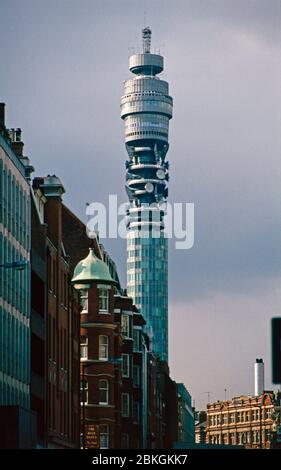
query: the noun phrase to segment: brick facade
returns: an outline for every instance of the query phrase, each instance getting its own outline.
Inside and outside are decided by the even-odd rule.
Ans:
[[[38,444],[43,447],[58,448],[79,448],[79,418],[80,412],[79,389],[79,349],[80,329],[79,296],[71,284],[69,257],[64,248],[62,237],[62,205],[61,196],[64,190],[58,178],[53,176],[44,178],[35,178],[33,182],[32,227],[32,278],[31,289],[32,311],[32,335],[31,339],[32,373],[31,389],[32,393],[32,407],[37,412],[38,422]]]

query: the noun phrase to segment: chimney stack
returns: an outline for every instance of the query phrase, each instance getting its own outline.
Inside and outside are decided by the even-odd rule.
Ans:
[[[4,130],[5,128],[5,103],[2,103],[1,101],[0,106],[0,130]]]
[[[262,358],[258,359],[257,357],[255,364],[254,363],[255,383],[255,396],[257,396],[261,395],[264,391],[264,363]]]
[[[10,134],[11,142],[12,140],[11,145],[13,150],[18,157],[23,157],[23,150],[24,144],[22,140],[21,139],[22,136],[21,129],[17,128],[19,129],[11,129]]]

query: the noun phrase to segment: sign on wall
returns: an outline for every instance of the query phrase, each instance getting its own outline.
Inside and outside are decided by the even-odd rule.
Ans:
[[[85,448],[91,449],[94,448],[99,448],[100,444],[99,433],[99,426],[94,424],[86,424],[85,427]]]

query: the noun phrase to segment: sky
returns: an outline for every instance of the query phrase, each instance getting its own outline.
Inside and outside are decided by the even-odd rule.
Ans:
[[[108,202],[108,194],[117,194],[119,203],[127,201],[124,187],[126,154],[120,108],[124,80],[129,78],[128,55],[141,46],[141,29],[148,24],[152,29],[152,50],[160,50],[165,58],[164,79],[168,80],[174,101],[174,116],[170,124],[170,148],[168,154],[170,165],[169,202],[192,202],[195,206],[195,244],[189,251],[175,250],[172,240],[169,249],[169,359],[172,378],[186,384],[199,410],[206,405],[208,391],[212,401],[244,394],[252,394],[254,390],[254,362],[257,357],[264,357],[267,389],[271,389],[270,318],[280,315],[281,243],[280,130],[281,126],[280,87],[281,69],[280,36],[281,0],[58,0],[0,0],[0,100],[6,103],[7,127],[22,127],[26,153],[40,176],[54,173],[61,178],[66,190],[64,202],[85,222],[85,202]],[[126,245],[124,240],[104,240],[104,245],[117,264],[121,280],[125,287]]]

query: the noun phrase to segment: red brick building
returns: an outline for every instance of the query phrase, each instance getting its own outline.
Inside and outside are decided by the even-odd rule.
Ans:
[[[114,300],[116,282],[112,279],[107,265],[95,255],[93,247],[91,248],[88,256],[83,260],[79,262],[75,269],[72,281],[75,287],[80,291],[82,303],[81,320],[81,337],[80,341],[81,361],[80,372],[81,380],[82,428],[82,447],[88,447],[88,429],[95,429],[99,436],[99,448],[120,448],[121,428],[120,404],[121,362],[121,352],[122,348],[120,324],[115,323]]]
[[[132,300],[121,290],[118,281],[111,276],[109,257],[107,263],[101,259],[95,241],[87,257],[78,263],[74,270],[72,281],[76,289],[80,292],[81,302],[81,369],[81,421],[82,447],[91,448],[170,448],[178,439],[178,418],[177,387],[175,382],[170,378],[167,364],[149,351],[149,339],[142,329],[145,324],[143,317],[133,304]]]
[[[146,446],[147,428],[147,350],[146,336],[143,330],[145,323],[143,316],[135,309],[133,316],[133,343],[132,366],[132,379],[133,385],[132,398],[133,430],[133,436],[138,436],[138,442],[134,443],[136,448],[143,448]]]
[[[70,281],[70,273],[69,256],[65,249],[62,237],[62,196],[64,189],[59,179],[55,175],[42,178],[35,178],[33,182],[32,197],[32,257],[31,301],[32,305],[31,324],[31,352],[32,362],[31,393],[32,409],[37,412],[38,432],[38,446],[53,448],[72,448],[79,447],[79,418],[80,412],[79,389],[79,349],[80,327],[79,298]]]
[[[86,232],[86,227],[68,208],[62,206],[62,227],[64,247],[70,257],[69,262],[73,283],[79,292],[81,305],[80,318],[81,322],[80,355],[81,447],[92,448],[170,448],[178,438],[177,392],[175,381],[170,379],[168,365],[150,352],[150,340],[143,330],[145,323],[143,316],[137,310],[132,301],[121,288],[115,264],[96,238],[89,241]]]
[[[119,294],[114,296],[114,301],[115,321],[121,333],[121,379],[122,377],[121,391],[121,449],[132,448],[137,449],[142,447],[143,436],[142,433],[142,404],[143,400],[142,393],[142,355],[141,344],[142,326],[145,324],[143,318],[133,304],[132,299],[124,295]]]

